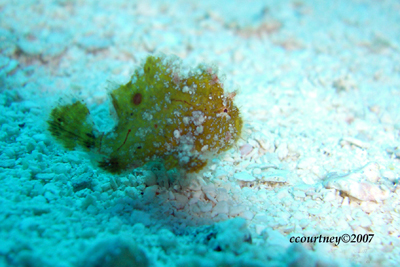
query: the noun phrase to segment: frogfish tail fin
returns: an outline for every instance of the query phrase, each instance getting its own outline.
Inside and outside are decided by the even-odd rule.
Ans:
[[[62,143],[65,148],[72,150],[79,146],[88,151],[96,147],[96,143],[95,130],[91,121],[90,120],[90,113],[86,105],[78,101],[74,103],[56,107],[51,111],[50,118],[47,122],[49,126],[49,130],[53,137]]]

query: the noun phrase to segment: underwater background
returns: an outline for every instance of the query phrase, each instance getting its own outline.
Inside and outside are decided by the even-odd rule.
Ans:
[[[160,1],[30,0],[0,1],[0,266],[308,266],[397,266],[400,262],[400,190],[398,185],[400,174],[400,2],[393,0],[322,1],[318,0],[244,1]],[[52,110],[63,103],[80,101],[87,106],[93,122],[101,133],[115,129],[117,123],[109,93],[132,80],[135,70],[142,68],[147,56],[155,54],[176,55],[187,70],[203,63],[219,73],[211,79],[221,81],[229,99],[233,99],[243,122],[239,137],[227,151],[208,155],[208,164],[200,171],[188,174],[179,170],[168,172],[145,165],[120,173],[110,173],[98,167],[98,157],[79,148],[67,150],[48,129]],[[159,94],[142,96],[158,100]]]

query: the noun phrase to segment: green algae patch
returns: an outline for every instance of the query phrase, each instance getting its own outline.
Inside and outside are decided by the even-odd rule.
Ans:
[[[162,161],[166,169],[178,168],[189,172],[198,172],[207,165],[207,159],[231,148],[240,137],[243,123],[238,108],[234,105],[233,100],[235,93],[224,94],[223,85],[218,76],[215,68],[203,65],[198,66],[187,73],[182,71],[180,58],[162,56],[148,56],[144,65],[137,69],[129,82],[110,92],[110,98],[118,120],[116,126],[109,132],[103,133],[97,130],[91,121],[88,108],[81,102],[59,106],[53,109],[48,120],[50,133],[66,148],[71,150],[80,147],[88,152],[100,155],[99,167],[111,173],[118,173],[142,166],[151,161]]]

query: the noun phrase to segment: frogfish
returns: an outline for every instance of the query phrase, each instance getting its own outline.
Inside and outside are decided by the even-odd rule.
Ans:
[[[150,55],[134,72],[129,82],[109,92],[109,97],[116,115],[116,126],[108,132],[100,132],[94,124],[88,108],[82,101],[56,106],[51,112],[48,120],[49,130],[53,137],[69,150],[80,149],[97,155],[97,166],[110,173],[119,173],[139,167],[156,160],[161,160],[167,170],[175,168],[182,169],[187,173],[198,172],[206,166],[208,161],[214,156],[231,148],[241,135],[243,123],[238,107],[234,104],[235,92],[225,93],[223,87],[223,83],[218,76],[218,72],[215,66],[200,65],[187,71],[183,71],[181,60],[177,56]]]

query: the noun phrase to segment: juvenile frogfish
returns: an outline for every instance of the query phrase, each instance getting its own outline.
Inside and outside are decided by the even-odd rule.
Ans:
[[[116,114],[117,122],[115,127],[109,132],[101,132],[97,130],[90,117],[90,113],[86,105],[80,101],[70,104],[57,106],[52,110],[48,121],[50,134],[66,148],[72,150],[80,147],[87,152],[101,155],[97,161],[99,167],[111,173],[118,173],[138,167],[155,160],[161,160],[167,170],[174,168],[182,169],[189,173],[199,171],[207,165],[207,160],[216,155],[231,148],[240,137],[243,123],[239,110],[233,103],[235,93],[224,93],[223,85],[218,76],[215,68],[201,65],[186,72],[182,71],[181,60],[175,56],[147,56],[144,64],[136,69],[129,82],[109,92],[111,102]]]

